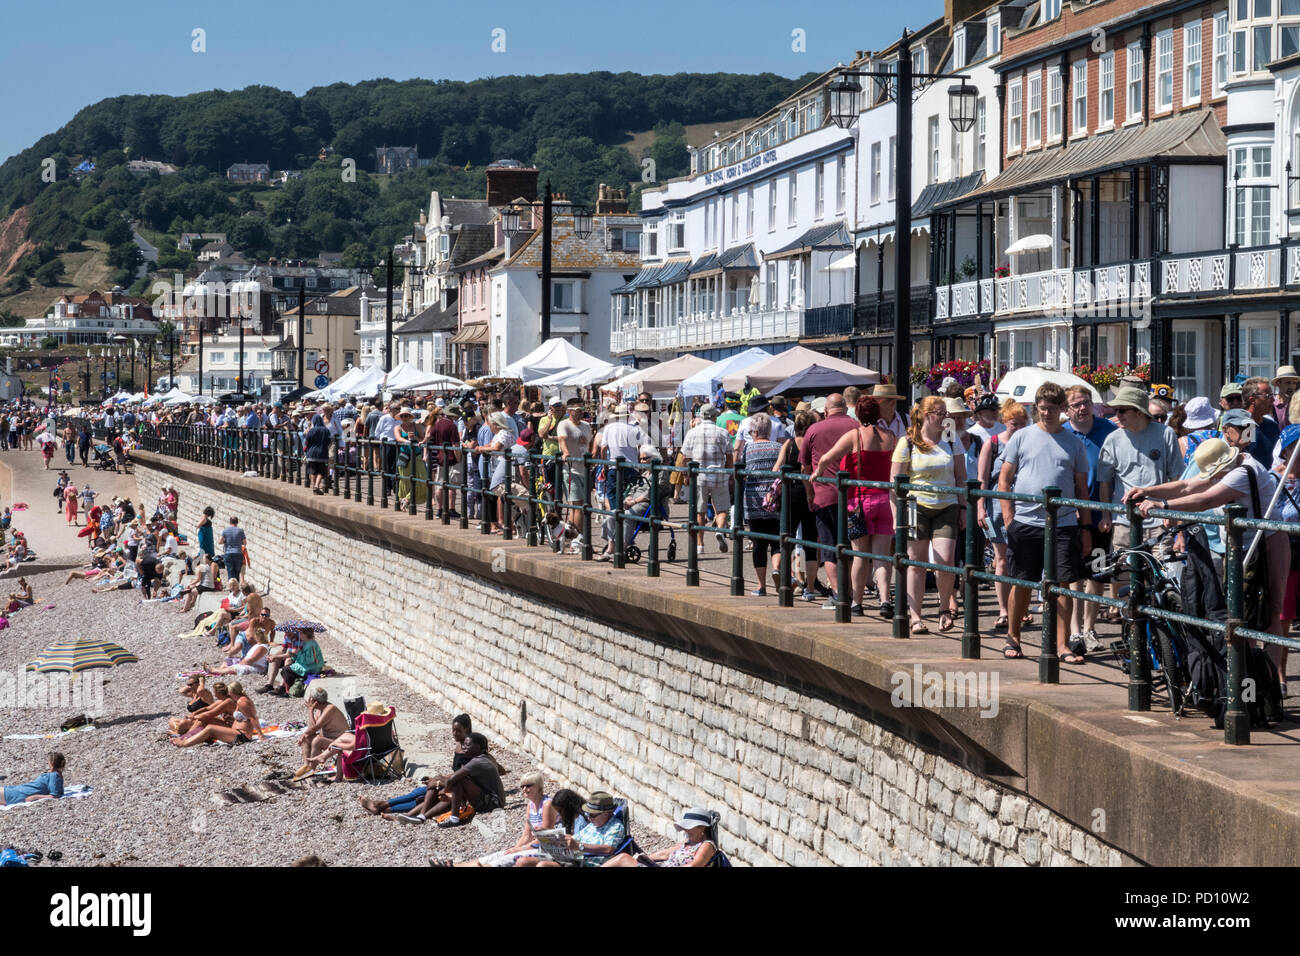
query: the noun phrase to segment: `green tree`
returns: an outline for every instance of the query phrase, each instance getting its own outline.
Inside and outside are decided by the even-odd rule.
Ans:
[[[103,228],[103,241],[110,246],[115,246],[129,242],[133,243],[131,226],[119,214],[108,219]]]
[[[38,268],[35,272],[35,279],[45,286],[55,286],[60,284],[60,280],[64,274],[64,266],[60,259],[54,258]]]

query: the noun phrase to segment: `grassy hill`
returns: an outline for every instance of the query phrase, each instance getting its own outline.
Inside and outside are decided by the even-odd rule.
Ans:
[[[699,145],[711,139],[714,132],[726,133],[744,126],[752,122],[753,118],[720,120],[684,125],[685,140],[688,145]],[[625,141],[621,144],[635,159],[640,160],[648,153],[655,139],[655,131],[651,129],[638,132],[629,132]]]
[[[0,297],[0,311],[9,310],[25,318],[40,317],[61,295],[82,293],[97,289],[108,292],[114,284],[114,271],[107,263],[107,246],[99,241],[87,240],[83,251],[61,252],[58,256],[64,267],[64,278],[59,285],[47,286],[33,279],[31,288],[21,293]]]

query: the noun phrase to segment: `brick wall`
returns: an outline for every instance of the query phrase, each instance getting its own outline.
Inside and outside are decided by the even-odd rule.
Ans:
[[[470,712],[487,735],[532,756],[556,780],[585,792],[603,788],[630,799],[638,819],[668,835],[676,812],[698,803],[722,812],[721,846],[737,863],[757,865],[1117,865],[1134,861],[1050,811],[825,700],[637,634],[539,602],[507,587],[509,581],[481,578],[354,539],[275,509],[137,466],[140,500],[153,501],[165,479],[179,487],[181,527],[194,527],[204,505],[214,505],[220,522],[235,513],[248,534],[252,582],[272,581],[273,597],[329,627],[330,639],[345,641],[377,668],[411,686],[450,712]]]

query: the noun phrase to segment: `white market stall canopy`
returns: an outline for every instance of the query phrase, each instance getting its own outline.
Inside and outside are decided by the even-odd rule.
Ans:
[[[304,394],[304,398],[332,400],[348,395],[371,396],[375,394],[382,388],[385,376],[384,370],[377,364],[365,369],[354,367],[334,382],[324,388]]]
[[[460,380],[450,376],[424,371],[408,363],[402,363],[389,372],[384,383],[385,390],[398,392],[407,391],[436,390],[448,390],[469,387]]]
[[[539,387],[558,386],[585,387],[606,382],[615,377],[623,370],[624,366],[605,363],[601,366],[568,369],[549,375],[525,381],[526,385]]]
[[[617,382],[623,393],[636,392],[648,392],[655,398],[665,398],[673,396],[683,380],[713,364],[707,360],[694,355],[686,354],[624,377]]]
[[[552,338],[527,355],[501,369],[499,377],[519,379],[527,383],[563,372],[580,369],[608,370],[610,363],[581,351],[564,339]],[[621,371],[621,366],[616,366],[612,377]]]
[[[765,394],[773,387],[800,371],[816,365],[837,371],[861,376],[864,383],[869,384],[879,383],[880,373],[838,358],[800,346],[795,346],[764,361],[739,370],[730,372],[722,377],[722,383],[727,391],[740,391],[747,379],[755,387]]]
[[[760,348],[754,347],[723,359],[695,372],[678,385],[677,394],[687,398],[698,395],[711,396],[716,389],[716,383],[726,375],[755,365],[772,357],[772,353]]]

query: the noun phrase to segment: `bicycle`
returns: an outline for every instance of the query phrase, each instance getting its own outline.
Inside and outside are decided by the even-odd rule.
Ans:
[[[1108,581],[1118,573],[1139,573],[1148,604],[1162,610],[1181,612],[1183,606],[1180,583],[1172,568],[1186,562],[1186,553],[1174,553],[1169,546],[1178,533],[1195,526],[1190,524],[1169,528],[1135,546],[1115,549],[1107,557],[1107,562],[1095,579]],[[1163,683],[1174,717],[1181,718],[1192,695],[1190,675],[1186,664],[1188,638],[1181,623],[1148,616],[1144,622],[1146,642],[1151,664],[1151,680]],[[1119,660],[1123,673],[1129,674],[1132,664],[1128,643],[1121,639],[1111,643],[1110,647]],[[1136,570],[1127,567],[1130,554],[1139,557]],[[1120,596],[1128,594],[1131,584],[1120,589]]]

